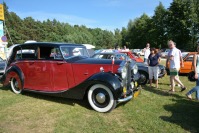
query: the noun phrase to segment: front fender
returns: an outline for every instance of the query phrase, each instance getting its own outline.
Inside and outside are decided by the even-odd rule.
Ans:
[[[12,66],[8,68],[5,73],[2,77],[1,81],[4,86],[8,85],[10,80],[12,77],[19,78],[19,79],[21,82],[21,88],[23,88],[24,84],[24,75],[20,69],[20,68],[16,66]]]
[[[110,88],[114,95],[117,100],[120,96],[121,98],[122,90],[122,86],[120,81],[118,77],[111,73],[100,72],[102,73],[98,73],[94,75],[89,78],[88,78],[86,82],[88,82],[92,84],[99,83],[105,84],[106,85]]]

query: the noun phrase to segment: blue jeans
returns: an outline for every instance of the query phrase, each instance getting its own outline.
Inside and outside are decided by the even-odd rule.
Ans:
[[[190,90],[187,94],[187,95],[191,95],[192,93],[196,92],[196,99],[199,100],[199,77],[198,80],[196,82],[196,86]]]

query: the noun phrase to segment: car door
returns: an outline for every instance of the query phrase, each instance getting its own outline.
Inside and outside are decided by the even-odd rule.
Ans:
[[[188,73],[192,71],[192,67],[193,57],[194,55],[193,54],[189,54],[184,60],[184,67],[181,67],[180,72],[181,73]]]
[[[54,48],[51,50],[51,54],[53,58],[51,58],[51,67],[52,77],[53,87],[53,91],[62,91],[67,90],[71,87],[74,86],[74,82],[73,73],[71,66],[71,64],[66,62],[63,58],[59,48]]]
[[[27,78],[25,80],[27,88],[32,90],[39,91],[53,91],[52,79],[51,64],[49,59],[48,61],[47,55],[49,56],[51,55],[48,55],[50,49],[44,48],[42,48],[38,46],[37,51],[37,59],[33,61],[29,62],[29,66],[27,72]]]

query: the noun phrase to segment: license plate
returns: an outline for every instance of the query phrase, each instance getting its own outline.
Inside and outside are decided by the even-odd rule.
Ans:
[[[140,93],[140,90],[137,91],[133,93],[135,94],[133,94],[135,99]]]
[[[123,88],[123,93],[126,93],[127,91],[126,87]]]
[[[138,85],[137,81],[136,83],[135,81],[135,87],[139,86]]]

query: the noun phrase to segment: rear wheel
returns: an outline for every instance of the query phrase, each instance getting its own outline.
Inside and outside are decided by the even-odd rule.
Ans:
[[[11,81],[11,87],[13,92],[17,94],[20,94],[22,92],[22,88],[21,90],[19,86],[20,82],[19,84],[20,80],[19,82],[16,78],[12,78]]]
[[[89,103],[93,109],[99,112],[109,112],[115,108],[116,106],[116,100],[114,98],[112,91],[106,86],[102,84],[98,84],[94,85],[89,89],[88,94],[88,99]]]

